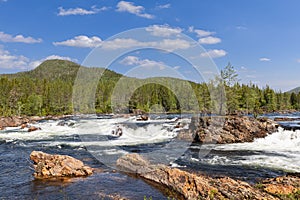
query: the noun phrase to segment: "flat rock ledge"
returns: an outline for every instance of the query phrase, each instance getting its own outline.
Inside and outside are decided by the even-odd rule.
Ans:
[[[269,134],[273,133],[277,131],[279,125],[275,122],[271,120],[266,118],[262,118],[256,119],[252,117],[242,116],[217,116],[213,117],[193,117],[187,131],[183,131],[178,134],[177,138],[187,140],[198,143],[215,143],[220,144],[231,143],[235,143],[252,142],[256,138],[264,138]]]
[[[299,193],[299,188],[300,178],[294,176],[293,181],[294,185],[285,181],[277,182],[272,179],[269,179],[259,184],[259,186],[254,186],[242,181],[232,179],[228,177],[216,178],[212,178],[207,176],[190,173],[176,168],[172,168],[168,166],[159,164],[157,165],[152,164],[147,160],[138,154],[128,154],[116,160],[118,168],[130,173],[134,173],[143,178],[170,189],[182,196],[182,199],[194,200],[195,199],[237,199],[235,200],[246,199],[259,200],[266,199],[270,200],[277,199],[282,199],[276,194],[284,194],[293,195]],[[278,177],[277,180],[291,180],[291,178]],[[282,185],[283,191],[281,191],[281,184]],[[287,190],[283,188],[288,188]],[[298,183],[298,186],[295,184]]]
[[[91,167],[87,166],[81,161],[74,158],[70,156],[64,155],[53,155],[49,154],[39,151],[34,151],[30,154],[30,158],[34,163],[34,167],[35,171],[33,175],[37,178],[43,178],[66,177],[70,177],[87,176],[92,174],[93,173],[93,169]]]

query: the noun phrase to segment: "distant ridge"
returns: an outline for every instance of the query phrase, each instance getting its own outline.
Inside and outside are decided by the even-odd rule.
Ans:
[[[289,93],[293,93],[298,94],[300,91],[300,87],[297,87],[291,90],[287,91]]]

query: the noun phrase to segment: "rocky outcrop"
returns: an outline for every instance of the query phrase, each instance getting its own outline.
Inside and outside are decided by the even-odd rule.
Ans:
[[[300,199],[300,178],[296,176],[290,175],[286,176],[279,177],[273,178],[271,178],[264,180],[259,184],[258,184],[261,189],[266,192],[275,196],[277,196],[283,199],[287,197],[290,197],[290,199]]]
[[[0,130],[1,130],[7,127],[19,127],[19,125],[21,129],[28,128],[28,132],[36,131],[41,129],[38,127],[33,126],[29,126],[28,123],[32,122],[36,122],[34,120],[34,118],[24,117],[18,117],[12,116],[14,117],[1,117],[0,120]]]
[[[84,165],[83,162],[72,157],[65,155],[53,155],[49,154],[39,151],[34,151],[30,154],[30,158],[34,163],[34,167],[35,171],[34,176],[37,178],[41,178],[62,177],[68,177],[85,176],[90,175],[93,173],[93,169],[91,167],[87,166]]]
[[[154,165],[150,163],[138,154],[127,154],[117,160],[117,165],[120,169],[125,170],[128,172],[135,173],[141,177],[148,180],[152,181],[160,185],[171,189],[175,191],[181,195],[183,199],[235,199],[267,199],[271,200],[277,198],[254,187],[245,182],[237,180],[232,179],[227,177],[219,178],[213,178],[202,175],[190,173],[176,168],[172,168],[168,166],[162,165]]]
[[[205,143],[216,143],[220,144],[229,143],[233,143],[252,142],[256,138],[261,138],[265,137],[270,133],[272,133],[276,131],[279,125],[269,119],[264,118],[256,119],[251,117],[241,116],[219,116],[217,117],[201,117],[199,118],[193,117],[189,126],[189,130],[180,132],[178,136],[179,139],[186,139],[190,140],[194,142]]]
[[[64,119],[68,119],[73,116],[71,115],[64,115],[60,116],[50,116],[42,117],[38,116],[24,117],[17,116],[5,117],[0,117],[0,130],[2,130],[6,128],[7,127],[19,127],[20,125],[21,129],[23,129],[30,126],[27,125],[30,123],[36,123],[37,121],[46,120],[55,120]],[[72,124],[69,126],[73,125],[75,124]]]
[[[1,117],[0,120],[0,130],[4,129],[6,127],[17,127],[23,125],[21,124],[26,124],[31,120],[28,118],[20,117],[16,117],[15,116],[11,117]]]

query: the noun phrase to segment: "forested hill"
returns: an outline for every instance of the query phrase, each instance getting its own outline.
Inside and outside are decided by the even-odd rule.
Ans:
[[[47,60],[42,63],[36,68],[30,71],[23,72],[19,72],[14,74],[8,74],[0,75],[1,77],[5,76],[9,78],[22,78],[41,79],[45,79],[49,81],[56,80],[60,79],[61,80],[67,81],[74,80],[80,67],[85,68],[83,69],[88,69],[87,67],[81,66],[78,64],[70,61],[64,60],[54,59],[52,60]],[[120,78],[122,75],[107,69],[103,75],[107,77],[113,77]],[[105,69],[102,68],[88,68],[90,69],[95,70],[100,73]]]
[[[110,70],[105,70],[102,68],[87,68],[70,61],[53,59],[45,61],[36,68],[34,70],[12,74],[4,74],[0,75],[0,89],[1,93],[0,98],[0,116],[23,115],[48,115],[69,114],[73,112],[72,103],[72,95],[74,80],[76,79],[79,68],[95,73],[99,74],[103,73],[102,77],[105,81],[106,91],[114,85],[114,84],[122,75]],[[99,112],[104,112],[104,109]]]
[[[26,72],[24,72],[25,74],[32,78],[44,79],[51,80],[58,79],[62,79],[66,80],[67,79],[74,79],[80,67],[81,66],[71,61],[59,60],[47,60],[43,62],[43,63],[33,70]],[[22,73],[18,73],[18,75],[22,75]]]
[[[0,75],[0,116],[23,115],[50,115],[71,114],[75,112],[86,113],[95,112],[100,113],[123,112],[129,112],[135,109],[139,109],[149,112],[191,112],[198,111],[216,113],[233,113],[237,111],[252,113],[270,112],[278,110],[295,109],[300,110],[300,93],[285,93],[277,92],[267,86],[262,88],[252,84],[247,85],[238,83],[237,74],[230,64],[221,71],[220,77],[216,77],[217,83],[202,83],[198,84],[188,81],[172,78],[165,77],[142,79],[124,77],[122,84],[116,85],[122,76],[122,75],[112,71],[101,68],[90,68],[84,67],[72,62],[63,60],[47,60],[35,69],[31,71],[11,74]],[[74,104],[71,102],[80,102],[81,98],[73,98],[74,83],[79,69],[86,70],[88,76],[83,81],[84,88],[79,88],[83,93],[87,93],[93,89],[84,83],[90,76],[95,77],[102,74],[101,78],[98,83],[95,95],[95,105],[85,104]],[[129,89],[136,88],[132,95],[125,97],[117,94]],[[117,105],[112,106],[112,98],[117,101]],[[221,92],[225,90],[226,96]],[[117,87],[119,90],[115,93]],[[224,85],[223,89],[220,85]]]

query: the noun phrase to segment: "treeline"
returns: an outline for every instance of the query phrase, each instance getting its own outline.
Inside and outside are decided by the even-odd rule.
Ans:
[[[95,92],[92,91],[93,87],[89,83],[78,85],[76,89],[83,94],[94,94],[93,104],[89,104],[74,98],[74,85],[77,73],[80,66],[74,63],[67,61],[51,60],[53,61],[46,61],[33,71],[9,75],[4,75],[0,76],[0,115],[4,116],[19,115],[52,115],[71,114],[75,112],[87,113],[95,111],[98,113],[108,113],[115,112],[126,113],[138,109],[148,112],[192,112],[199,111],[205,113],[227,114],[239,111],[256,114],[264,112],[271,112],[281,110],[300,109],[300,94],[276,92],[268,86],[261,88],[253,84],[240,84],[236,73],[230,64],[221,72],[221,76],[216,78],[210,82],[198,84],[174,78],[155,78],[140,80],[142,79],[123,77],[119,74],[108,70],[103,73],[103,69],[91,69],[85,68],[92,74],[102,74],[101,78],[96,86]]]

